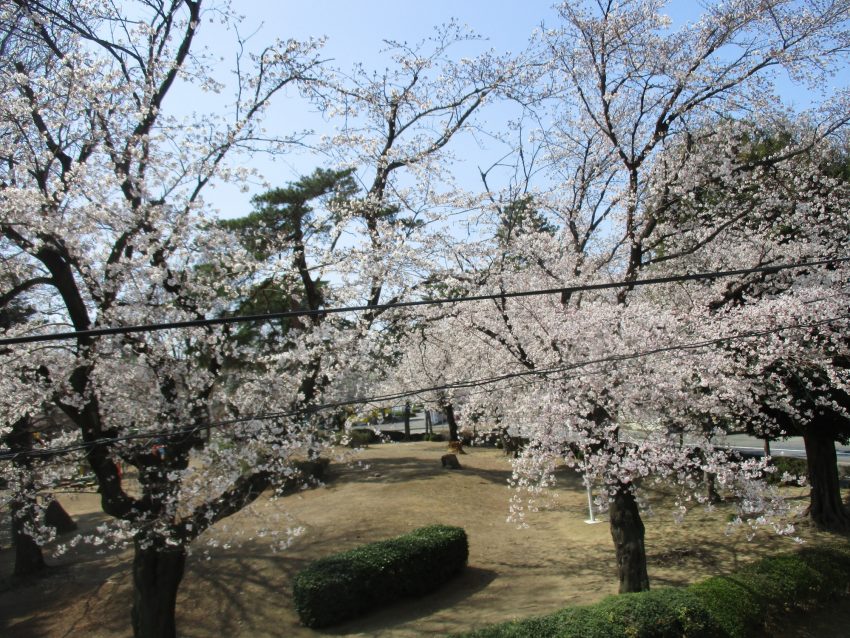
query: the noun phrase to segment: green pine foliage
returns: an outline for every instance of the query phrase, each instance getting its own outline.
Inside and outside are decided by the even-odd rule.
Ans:
[[[242,243],[260,259],[266,259],[290,247],[293,242],[302,243],[307,236],[326,233],[330,230],[326,223],[317,220],[311,202],[326,199],[330,202],[350,201],[356,194],[357,188],[350,169],[342,170],[317,169],[312,174],[305,176],[283,188],[275,188],[253,197],[252,202],[256,210],[245,217],[221,220],[219,225],[236,233]]]

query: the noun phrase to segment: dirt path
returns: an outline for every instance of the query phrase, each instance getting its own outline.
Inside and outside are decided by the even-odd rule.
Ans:
[[[550,612],[566,605],[589,603],[616,592],[614,553],[607,524],[587,525],[586,495],[578,476],[564,474],[553,499],[529,520],[529,530],[507,523],[510,465],[499,450],[474,448],[461,458],[462,471],[443,470],[439,462],[445,443],[376,444],[363,452],[354,465],[335,464],[331,482],[324,488],[302,492],[276,501],[265,499],[219,525],[195,542],[178,599],[178,629],[181,636],[394,636],[442,635],[508,619]],[[290,600],[292,576],[310,560],[367,542],[390,537],[435,522],[465,527],[470,540],[469,566],[463,575],[436,593],[419,600],[403,602],[320,633],[300,626]],[[52,561],[56,565],[47,577],[12,587],[7,580],[0,582],[0,635],[54,638],[62,636],[128,637],[131,599],[128,551],[98,554],[88,545]],[[732,570],[741,562],[791,546],[791,541],[760,535],[756,542],[748,542],[742,534],[724,535],[730,508],[722,505],[712,513],[697,508],[678,526],[666,510],[646,520],[650,576],[653,586],[685,584],[714,573]],[[86,531],[102,520],[95,494],[64,498],[63,503]],[[305,530],[285,551],[272,551],[267,532],[301,526]],[[4,544],[0,564],[4,579],[11,571],[11,551]]]

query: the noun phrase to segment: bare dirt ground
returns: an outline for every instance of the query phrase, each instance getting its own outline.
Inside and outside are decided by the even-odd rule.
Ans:
[[[615,557],[607,523],[587,525],[587,497],[579,477],[565,472],[551,500],[529,519],[529,530],[507,523],[510,465],[499,449],[467,448],[460,471],[444,470],[439,461],[446,444],[424,442],[374,445],[360,453],[353,464],[333,464],[331,479],[326,487],[305,491],[277,500],[263,499],[222,523],[196,541],[178,597],[178,632],[185,637],[220,636],[440,636],[506,620],[554,611],[566,605],[590,603],[616,592]],[[361,544],[391,537],[434,522],[465,527],[470,541],[469,566],[462,575],[433,595],[392,605],[361,619],[318,632],[300,626],[291,604],[291,579],[308,561]],[[90,546],[80,546],[59,558],[49,559],[52,565],[47,575],[24,583],[10,581],[12,553],[5,541],[0,556],[0,635],[19,637],[130,637],[129,614],[131,604],[130,551],[99,553]],[[723,504],[711,513],[697,507],[678,525],[659,496],[655,515],[645,518],[651,585],[683,585],[710,575],[731,571],[744,562],[793,547],[793,542],[761,532],[750,542],[743,533],[724,534],[733,506]],[[85,533],[103,520],[95,494],[60,498]],[[305,528],[285,551],[273,551],[268,538],[257,538],[261,529],[282,529],[288,526]],[[806,492],[798,488],[789,495],[802,503]],[[801,534],[810,538],[816,534],[804,528]]]

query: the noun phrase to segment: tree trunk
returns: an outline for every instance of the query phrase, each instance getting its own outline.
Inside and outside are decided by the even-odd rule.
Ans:
[[[23,577],[32,575],[42,571],[46,567],[41,548],[26,530],[26,524],[28,520],[34,523],[36,519],[33,515],[34,505],[23,503],[15,498],[10,504],[12,539],[15,549],[15,561],[13,573],[17,577]]]
[[[646,564],[646,556],[644,540],[645,530],[634,495],[626,485],[620,485],[610,504],[609,514],[611,534],[615,545],[618,566],[619,586],[619,593],[627,593],[645,591],[649,589],[649,582]]]
[[[459,441],[458,426],[455,417],[452,403],[446,403],[443,407],[449,428],[449,441]]]
[[[158,546],[143,548],[136,539],[133,567],[133,580],[134,586],[132,616],[134,638],[176,638],[175,608],[177,591],[185,570],[186,550],[183,546],[165,548]]]
[[[12,495],[10,506],[12,541],[15,548],[15,561],[13,573],[16,577],[24,577],[38,573],[46,567],[41,548],[31,535],[29,528],[38,528],[40,521],[40,512],[36,499],[36,485],[33,479],[32,460],[28,455],[33,449],[32,420],[28,415],[13,423],[12,430],[5,436],[5,443],[9,446],[10,450],[21,454],[12,461],[20,482],[16,487],[17,493]]]
[[[404,409],[404,432],[405,440],[410,440],[410,424],[411,406],[409,401],[405,402]]]
[[[821,529],[833,531],[847,531],[850,527],[850,518],[841,500],[834,438],[827,428],[821,428],[815,425],[805,428],[803,435],[808,464],[808,471],[810,486],[810,499],[809,514],[813,522]]]
[[[709,503],[715,504],[720,503],[722,499],[716,488],[716,475],[711,472],[704,472],[704,476],[706,489],[706,497]]]

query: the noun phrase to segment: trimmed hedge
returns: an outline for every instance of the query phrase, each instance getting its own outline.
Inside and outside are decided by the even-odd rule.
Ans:
[[[637,594],[627,594],[608,597],[594,605],[568,608],[550,615],[496,625],[465,635],[477,638],[676,638],[684,636],[691,638],[714,638],[725,634],[696,596],[685,589],[665,588]]]
[[[463,528],[434,525],[417,529],[408,534],[392,539],[369,544],[315,561],[302,570],[294,579],[293,597],[301,622],[308,627],[322,627],[341,622],[403,597],[419,596],[433,591],[460,571],[466,564],[468,557],[468,540]]]
[[[549,615],[495,625],[462,635],[471,638],[672,638],[684,636],[691,638],[743,638],[762,635],[767,621],[789,610],[818,604],[846,594],[850,583],[850,546],[843,544],[807,547],[797,552],[769,558],[746,566],[731,576],[713,577],[685,588],[663,588],[646,592],[608,597],[595,605],[567,608]]]

